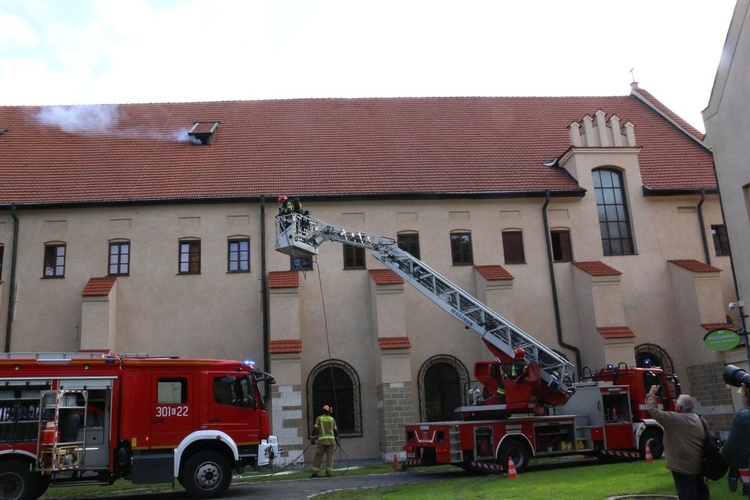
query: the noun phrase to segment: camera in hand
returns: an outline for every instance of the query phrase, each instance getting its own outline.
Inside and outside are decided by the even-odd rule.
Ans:
[[[750,375],[744,370],[734,365],[729,364],[725,366],[723,377],[724,381],[728,384],[736,387],[740,387],[743,382],[750,387]]]

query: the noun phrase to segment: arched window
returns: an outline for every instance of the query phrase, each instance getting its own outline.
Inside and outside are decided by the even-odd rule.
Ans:
[[[360,389],[360,383],[356,372],[352,366],[340,360],[328,360],[317,365],[310,373],[307,384],[308,436],[310,436],[315,419],[319,415],[323,405],[333,405],[333,415],[336,420],[340,436],[353,437],[362,436],[362,427]]]
[[[593,171],[593,180],[604,256],[617,255],[634,255],[634,248],[630,221],[622,173],[614,169],[602,168]]]
[[[659,367],[668,375],[674,374],[673,361],[667,352],[659,346],[654,344],[642,344],[635,347],[635,351],[636,365],[639,367]]]
[[[427,360],[422,366],[418,375],[420,404],[420,420],[425,421],[436,421],[454,420],[459,417],[455,412],[456,407],[467,405],[467,391],[469,380],[468,371],[461,361],[450,355],[438,355]]]

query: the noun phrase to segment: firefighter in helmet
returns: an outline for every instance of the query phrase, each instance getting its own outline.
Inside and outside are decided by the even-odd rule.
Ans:
[[[338,432],[335,419],[332,416],[332,407],[325,404],[322,408],[322,412],[316,419],[312,433],[312,443],[317,442],[317,446],[313,464],[311,477],[318,477],[323,455],[326,454],[326,469],[325,473],[326,477],[332,477],[334,454],[339,443]]]
[[[278,197],[279,207],[279,211],[278,215],[288,215],[294,213],[294,205],[291,200],[289,200],[287,196],[283,195]]]
[[[525,350],[519,347],[514,350],[514,359],[509,369],[501,369],[501,379],[498,385],[498,394],[504,402],[505,396],[504,379],[509,379],[514,383],[518,383],[523,375],[527,373],[528,369],[528,365],[525,359]]]

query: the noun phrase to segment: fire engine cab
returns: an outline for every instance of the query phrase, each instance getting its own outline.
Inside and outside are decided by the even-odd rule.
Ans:
[[[270,424],[258,384],[275,381],[271,375],[240,361],[162,357],[108,355],[97,353],[5,353],[0,355],[0,493],[2,497],[17,500],[36,499],[51,485],[110,484],[120,477],[138,484],[173,482],[176,478],[192,498],[220,497],[229,487],[233,471],[269,464],[278,452],[277,438],[270,434]]]

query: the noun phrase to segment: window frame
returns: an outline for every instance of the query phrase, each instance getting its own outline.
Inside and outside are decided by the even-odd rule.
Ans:
[[[453,266],[473,265],[473,248],[471,231],[465,230],[455,230],[450,232],[450,244],[452,263]],[[468,244],[463,244],[458,240],[462,237],[467,237]]]
[[[233,237],[228,239],[227,250],[227,273],[235,274],[238,273],[251,273],[250,258],[250,237]],[[243,246],[241,244],[246,244],[246,258],[242,258],[243,251],[240,247],[233,251],[233,245]],[[233,264],[237,265],[237,269],[232,269]],[[242,270],[242,264],[246,264],[246,268]],[[233,258],[233,254],[237,254],[236,258]]]
[[[131,246],[129,240],[114,240],[109,242],[108,252],[107,276],[129,276],[131,260]],[[117,261],[114,263],[112,262],[113,256],[113,248],[127,248],[125,263],[123,263],[123,252],[119,251],[114,255]],[[114,265],[118,271],[116,272],[111,272]],[[122,271],[122,265],[126,266],[125,271]]]
[[[0,282],[2,282],[3,269],[4,255],[4,248],[5,248],[3,244],[0,244]]]
[[[291,255],[290,258],[290,270],[306,271],[313,270],[313,255]]]
[[[67,256],[67,247],[66,243],[58,242],[50,242],[44,244],[43,279],[61,279],[65,277],[65,271]],[[62,250],[62,255],[60,255],[60,250]],[[60,263],[60,259],[62,259],[62,263]],[[51,273],[47,272],[51,269]]]
[[[201,274],[201,239],[180,239],[178,246],[178,275],[194,275]],[[187,264],[187,269],[183,271],[183,264]],[[184,251],[183,246],[187,246],[187,251]]]
[[[570,233],[570,229],[564,228],[550,229],[550,238],[553,262],[573,262],[572,239]]]
[[[625,179],[622,171],[612,168],[603,167],[592,170],[592,178],[596,202],[602,244],[603,256],[636,255],[635,242],[625,186]],[[622,236],[623,232],[627,236]]]
[[[716,256],[731,256],[731,249],[727,230],[725,225],[720,225],[711,225],[711,232]]]
[[[502,236],[504,264],[526,264],[523,237],[523,231],[519,229],[507,229],[502,231]]]
[[[366,256],[364,248],[344,243],[343,246],[343,270],[361,270],[366,269]]]
[[[416,231],[404,231],[397,233],[397,246],[419,260],[420,258],[420,250],[419,233]]]

